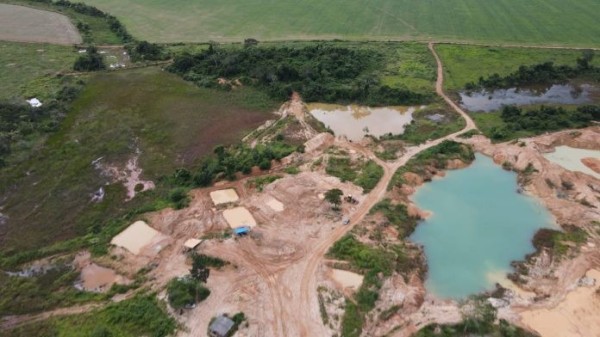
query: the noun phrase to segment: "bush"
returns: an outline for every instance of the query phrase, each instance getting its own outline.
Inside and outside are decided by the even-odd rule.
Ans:
[[[167,286],[167,291],[169,304],[175,309],[187,308],[207,298],[210,294],[210,290],[202,285],[200,282],[190,277],[183,278],[175,278],[170,281]]]
[[[95,71],[102,70],[106,68],[102,55],[99,54],[96,47],[92,46],[86,49],[86,53],[81,55],[75,62],[73,67],[75,71]]]

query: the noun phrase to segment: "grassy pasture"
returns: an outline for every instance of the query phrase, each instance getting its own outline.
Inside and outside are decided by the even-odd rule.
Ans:
[[[447,90],[462,90],[467,82],[477,82],[480,76],[487,77],[495,73],[504,76],[516,71],[522,65],[532,65],[550,61],[556,64],[575,65],[577,58],[582,56],[582,51],[578,50],[522,48],[505,48],[461,45],[439,44],[435,47],[443,63],[445,72],[444,83]],[[597,55],[592,62],[596,65],[600,65],[600,56]]]
[[[0,100],[37,97],[43,100],[52,94],[58,87],[59,80],[54,75],[59,72],[70,70],[77,56],[77,52],[72,47],[46,44],[34,44],[11,42],[0,42],[0,80]]]
[[[105,185],[106,195],[104,202],[90,203],[90,195],[107,181],[90,163],[101,156],[106,163],[123,164],[138,147],[141,152],[139,163],[144,170],[144,179],[155,180],[179,167],[192,165],[196,159],[211,151],[215,145],[237,142],[246,133],[271,116],[269,112],[278,105],[263,95],[248,88],[243,88],[229,92],[199,88],[157,68],[147,68],[135,70],[98,74],[93,77],[82,94],[74,103],[60,131],[50,137],[44,147],[31,156],[30,160],[3,170],[0,180],[0,192],[4,214],[10,219],[2,228],[2,249],[31,249],[87,233],[92,225],[101,228],[112,219],[154,200],[157,196],[142,196],[124,204],[124,188],[118,184]]]
[[[234,0],[211,1],[207,0],[147,0],[143,1],[123,0],[85,0],[85,2],[117,16],[136,37],[156,42],[238,41],[251,37],[261,40],[330,39],[417,39],[508,44],[564,45],[569,46],[600,46],[600,27],[597,23],[600,3],[595,0],[566,1],[556,0],[535,0],[531,1],[509,0],[484,1],[478,0],[376,0],[367,2],[352,0],[333,0],[329,1],[309,0],[300,1]]]
[[[69,45],[81,43],[82,39],[77,29],[71,22],[68,17],[55,12],[44,11],[28,7],[5,4],[0,4],[0,40],[27,42],[50,43],[65,45]]]

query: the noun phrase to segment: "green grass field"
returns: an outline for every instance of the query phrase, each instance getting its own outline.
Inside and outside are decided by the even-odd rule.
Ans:
[[[200,88],[158,68],[146,68],[135,70],[96,74],[90,81],[83,93],[74,103],[59,132],[51,136],[43,148],[35,151],[28,160],[0,171],[0,192],[4,214],[11,219],[2,228],[3,235],[2,250],[13,248],[30,249],[88,233],[92,225],[100,226],[156,197],[148,196],[146,200],[123,202],[124,190],[120,184],[107,185],[105,201],[96,204],[90,202],[90,195],[107,181],[90,163],[101,156],[106,163],[123,164],[138,148],[141,152],[139,162],[144,171],[144,178],[157,181],[160,176],[172,174],[176,168],[192,165],[199,158],[212,151],[215,145],[235,143],[244,135],[272,116],[269,112],[278,106],[264,95],[249,88],[243,88],[229,92]]]
[[[498,0],[494,1],[472,0],[376,0],[372,1],[340,0],[323,1],[317,0],[294,1],[290,0],[271,1],[263,0],[223,0],[219,1],[201,0],[147,0],[143,1],[123,0],[85,0],[85,2],[117,16],[135,37],[156,42],[193,42],[213,40],[220,41],[239,41],[249,37],[266,40],[319,39],[418,39],[513,44],[563,45],[570,46],[600,46],[600,27],[598,17],[600,2],[593,0],[565,1],[557,0]]]
[[[59,81],[54,75],[58,72],[71,69],[78,55],[74,47],[45,44],[34,44],[10,42],[0,42],[0,80],[0,100],[20,99],[33,97],[37,97],[43,100],[59,88]]]
[[[550,49],[520,48],[504,48],[460,45],[438,44],[435,48],[443,62],[445,74],[444,79],[445,88],[453,91],[463,89],[467,82],[477,82],[480,76],[487,77],[495,73],[504,76],[516,71],[522,65],[531,65],[550,61],[558,64],[575,65],[577,58],[582,56],[582,51],[576,50]],[[592,62],[596,65],[600,65],[600,56],[596,56]]]

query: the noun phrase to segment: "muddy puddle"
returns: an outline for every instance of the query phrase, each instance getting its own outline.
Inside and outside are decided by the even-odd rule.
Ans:
[[[352,105],[353,106],[347,106],[324,104],[309,104],[310,114],[320,121],[326,126],[333,130],[336,136],[346,136],[349,140],[358,141],[368,135],[379,137],[388,134],[402,134],[405,128],[413,119],[413,113],[422,108],[416,107],[388,107],[376,108]]]
[[[514,88],[489,91],[484,90],[477,92],[460,92],[461,106],[469,111],[478,112],[489,112],[501,109],[505,105],[555,104],[580,104],[592,102],[592,95],[597,89],[590,85],[585,84],[578,86],[574,86],[570,84],[560,85],[556,84],[548,88],[536,89],[529,88],[527,89]]]

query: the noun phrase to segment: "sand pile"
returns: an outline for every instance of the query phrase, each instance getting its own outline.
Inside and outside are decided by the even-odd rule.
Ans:
[[[537,309],[525,311],[521,314],[522,322],[545,337],[585,337],[600,336],[600,321],[599,317],[600,309],[600,270],[591,270],[586,274],[589,279],[595,279],[595,286],[582,286],[569,293],[564,300],[555,307],[550,309]]]
[[[235,202],[239,200],[239,197],[234,189],[227,189],[225,190],[221,190],[210,192],[210,196],[215,206],[230,203]]]

